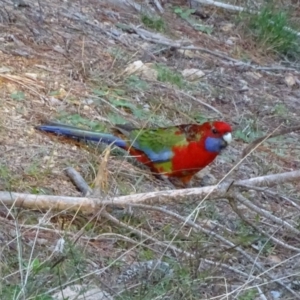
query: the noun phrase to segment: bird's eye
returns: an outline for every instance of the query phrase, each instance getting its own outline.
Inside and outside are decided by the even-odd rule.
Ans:
[[[213,134],[217,134],[219,132],[214,128],[213,127],[212,132]]]

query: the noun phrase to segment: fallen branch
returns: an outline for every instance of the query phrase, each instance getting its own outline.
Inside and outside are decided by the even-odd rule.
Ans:
[[[281,184],[287,182],[291,182],[299,180],[300,176],[300,170],[295,170],[297,171],[294,171],[282,173],[267,175],[253,178],[245,180],[241,180],[237,181],[233,184],[235,186],[246,185],[248,184],[252,186],[269,186]]]
[[[240,6],[230,5],[232,4],[227,4],[225,3],[212,0],[192,0],[195,2],[206,5],[211,5],[217,7],[223,8],[229,10],[240,12],[242,12],[246,10],[249,11],[249,9],[246,9]]]
[[[290,172],[268,175],[245,180],[240,180],[229,184],[226,182],[216,185],[199,188],[195,188],[172,190],[144,193],[110,198],[102,199],[90,197],[71,197],[65,196],[39,195],[1,191],[0,194],[0,202],[2,205],[35,209],[45,211],[52,209],[60,211],[66,210],[77,211],[81,211],[85,213],[93,213],[101,207],[108,205],[116,207],[124,207],[129,206],[134,203],[153,204],[158,204],[169,203],[174,200],[178,201],[182,198],[189,196],[193,196],[204,197],[209,195],[209,199],[225,198],[229,189],[240,185],[267,186],[287,182],[300,181],[300,170]]]
[[[135,33],[142,39],[146,41],[158,44],[177,49],[187,50],[194,51],[199,51],[219,58],[225,61],[228,61],[230,66],[235,67],[241,67],[245,70],[250,69],[265,71],[289,71],[300,72],[295,68],[290,68],[279,66],[263,66],[255,65],[250,62],[245,62],[231,57],[227,54],[223,52],[217,51],[213,51],[202,47],[198,47],[184,40],[173,40],[166,37],[161,34],[152,32],[132,25],[120,24],[115,25],[120,28],[124,31],[131,33]]]

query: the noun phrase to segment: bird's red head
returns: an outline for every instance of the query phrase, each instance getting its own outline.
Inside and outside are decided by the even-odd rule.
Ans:
[[[212,129],[213,134],[214,132],[214,131],[221,135],[222,136],[227,133],[231,133],[232,132],[232,128],[231,127],[228,123],[220,121],[213,121],[215,122],[210,122]]]
[[[220,121],[216,121],[212,122],[206,122],[202,125],[202,129],[204,129],[205,135],[205,146],[207,151],[212,152],[219,152],[229,144],[232,140],[232,133],[231,135],[232,130],[231,126],[228,123]]]
[[[231,127],[228,123],[221,121],[214,121],[212,122],[206,122],[201,125],[202,130],[205,130],[208,136],[214,137],[218,138],[223,136],[224,134],[233,132]]]

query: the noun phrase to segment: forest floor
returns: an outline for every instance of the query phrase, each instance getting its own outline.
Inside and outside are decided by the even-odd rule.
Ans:
[[[217,184],[237,163],[242,162],[228,176],[235,180],[293,171],[300,168],[300,134],[295,132],[270,139],[262,144],[241,162],[243,149],[252,141],[275,130],[299,125],[300,105],[300,64],[284,61],[253,41],[251,34],[245,34],[245,24],[238,21],[238,13],[212,6],[202,6],[192,12],[183,0],[165,4],[161,18],[154,18],[155,6],[133,7],[121,0],[107,1],[39,1],[26,0],[27,7],[14,8],[10,1],[6,0],[0,10],[0,191],[80,197],[80,193],[65,172],[66,167],[74,167],[91,187],[100,184],[94,181],[101,170],[101,197],[129,195],[170,189],[170,185],[152,176],[150,172],[114,149],[107,158],[104,146],[83,145],[39,132],[34,127],[46,120],[55,120],[89,129],[108,131],[116,123],[130,123],[137,127],[166,126],[220,119],[232,124],[234,141],[215,161],[193,180],[192,187],[199,187],[204,176],[208,184]],[[66,297],[66,286],[76,285],[96,293],[93,299],[100,299],[100,291],[107,293],[103,299],[233,299],[300,299],[300,242],[297,234],[300,222],[300,182],[293,182],[271,187],[276,196],[252,190],[245,191],[243,195],[282,221],[288,221],[295,230],[290,231],[238,203],[243,218],[234,211],[228,199],[204,200],[192,195],[161,207],[185,218],[197,207],[198,215],[196,222],[204,231],[193,229],[162,211],[133,207],[131,212],[113,209],[103,214],[90,215],[80,212],[28,209],[3,205],[0,210],[1,272],[1,299],[60,299],[57,293],[64,291]],[[217,234],[231,243],[225,243],[213,234]],[[63,244],[61,251],[56,250]]]

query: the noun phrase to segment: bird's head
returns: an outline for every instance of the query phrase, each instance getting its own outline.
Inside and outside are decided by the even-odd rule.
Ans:
[[[232,130],[231,126],[227,123],[220,121],[216,121],[212,122],[207,122],[202,125],[205,129],[206,134],[205,145],[206,150],[210,152],[218,153],[228,145],[232,140],[232,133],[231,135]]]

